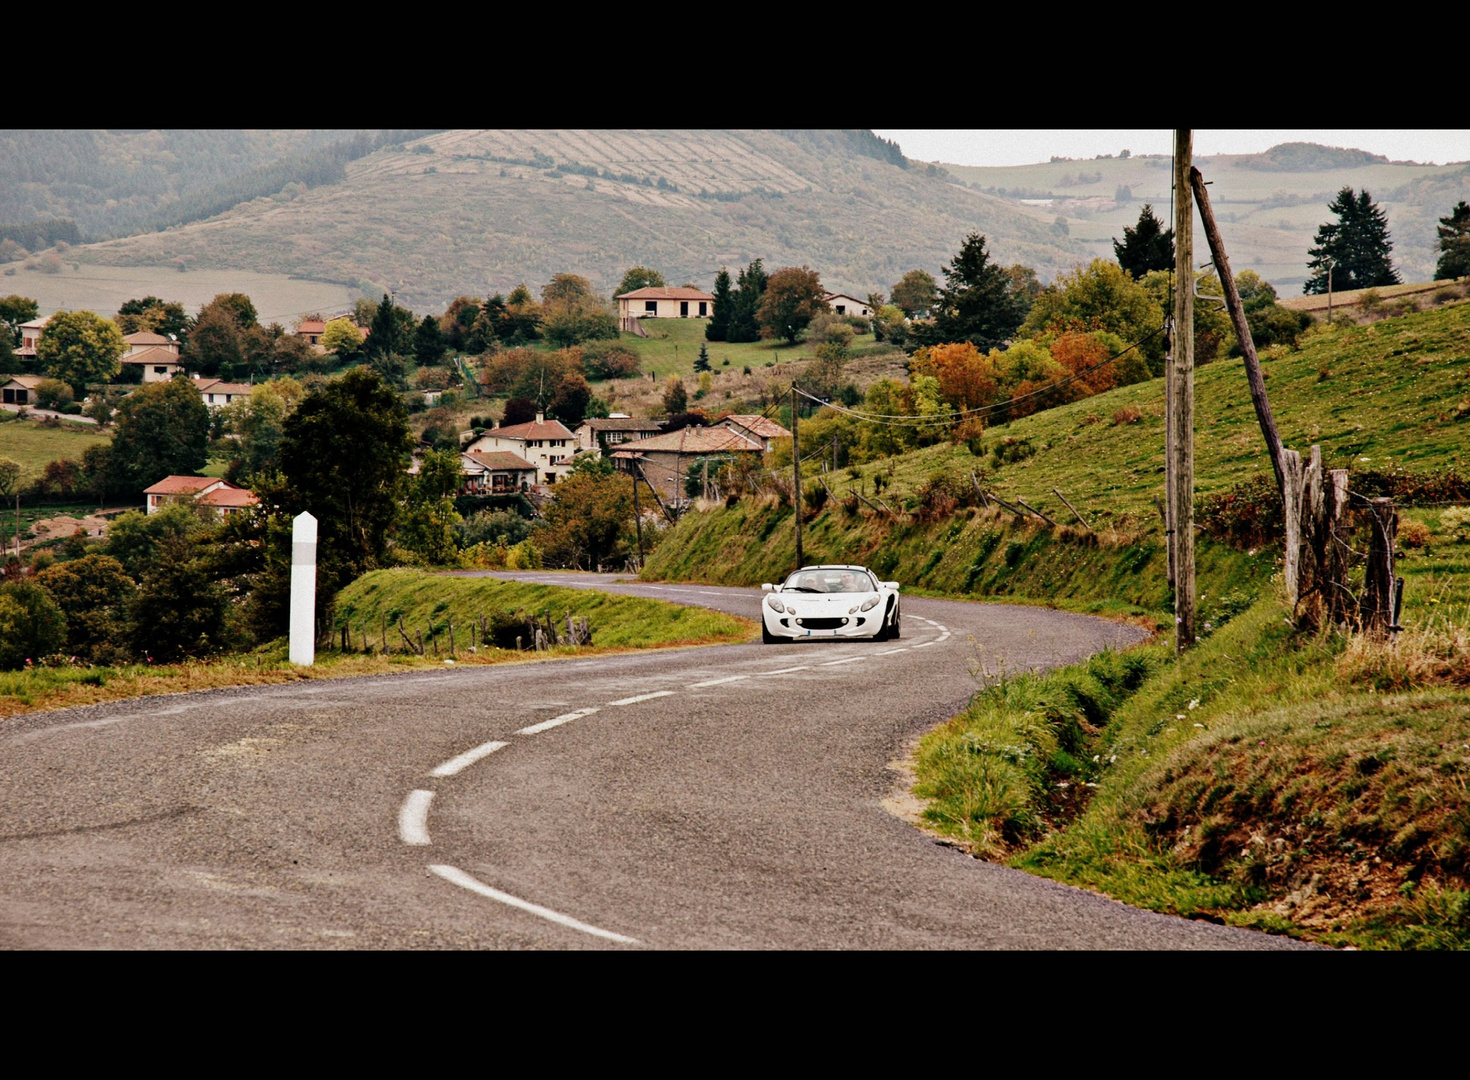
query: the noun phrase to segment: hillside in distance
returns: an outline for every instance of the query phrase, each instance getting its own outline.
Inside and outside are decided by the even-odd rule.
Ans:
[[[1251,269],[1275,286],[1282,297],[1300,295],[1308,275],[1307,262],[1319,226],[1336,220],[1327,206],[1343,187],[1367,191],[1387,216],[1395,267],[1404,283],[1431,281],[1439,254],[1436,224],[1462,199],[1470,200],[1470,162],[1433,165],[1395,161],[1359,150],[1287,142],[1259,154],[1196,157],[1194,162],[1210,185],[1210,199],[1233,270]],[[1112,243],[1137,222],[1142,205],[1150,202],[1157,216],[1171,226],[1171,160],[1167,155],[1110,155],[1093,159],[1059,159],[1027,166],[979,167],[934,163],[960,185],[1001,198],[1039,223],[1065,223],[1069,237],[1083,245],[1089,257],[1114,258]],[[1203,235],[1196,219],[1196,247],[1203,251]]]
[[[711,288],[721,266],[734,273],[758,257],[769,271],[789,264],[813,267],[828,288],[860,295],[888,289],[909,269],[924,268],[937,277],[971,230],[985,235],[994,262],[1030,265],[1044,281],[1088,257],[1087,245],[1016,203],[953,183],[942,171],[894,163],[891,146],[863,131],[573,130],[440,131],[382,148],[346,163],[343,179],[315,186],[289,185],[273,195],[254,198],[210,219],[72,248],[66,258],[113,266],[249,270],[340,283],[373,297],[391,289],[400,303],[420,311],[441,311],[458,294],[505,293],[523,281],[535,292],[557,272],[581,273],[602,293],[611,293],[630,266],[657,268],[669,283]]]

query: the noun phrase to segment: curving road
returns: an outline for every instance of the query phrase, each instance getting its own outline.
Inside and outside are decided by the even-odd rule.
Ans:
[[[1139,637],[1137,629],[1066,612],[908,597],[901,641],[728,646],[196,693],[25,716],[0,727],[5,793],[0,802],[0,945],[9,948],[948,949],[1225,949],[1302,947],[1285,939],[1141,912],[1088,893],[967,857],[934,842],[882,806],[898,785],[891,764],[918,733],[961,708],[975,688],[972,667],[1017,669],[1060,664]],[[596,587],[757,615],[759,594],[747,589],[617,583],[613,575],[498,574]]]

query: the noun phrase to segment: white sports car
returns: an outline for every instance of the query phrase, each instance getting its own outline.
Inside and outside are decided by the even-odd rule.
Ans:
[[[854,565],[805,566],[791,574],[782,585],[762,584],[766,594],[762,603],[763,641],[768,644],[807,638],[866,638],[879,641],[900,637],[900,612],[899,583],[881,580],[865,567]]]

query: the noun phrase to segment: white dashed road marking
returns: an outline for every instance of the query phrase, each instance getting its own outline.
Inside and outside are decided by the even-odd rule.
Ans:
[[[811,669],[808,664],[784,669],[780,669],[758,673],[761,675],[776,675]]]
[[[825,662],[817,666],[829,666],[848,663],[864,659],[862,656],[856,656]]]
[[[518,898],[486,885],[464,872],[452,866],[438,864],[428,867],[431,871],[445,880],[483,896],[530,913],[558,924],[585,933],[624,944],[638,944],[637,939],[631,938],[584,923],[570,917]]]
[[[666,696],[672,696],[676,691],[664,690],[608,702],[609,706],[619,706],[628,705]]]
[[[502,741],[491,741],[476,747],[447,761],[431,770],[430,775],[437,777],[451,776],[456,774],[477,761],[510,744]]]
[[[691,688],[700,688],[714,686],[742,680],[749,678],[751,676],[741,675],[736,675],[727,677],[691,684]]]
[[[599,709],[594,706],[573,711],[518,730],[515,734],[532,735],[541,732],[579,718],[596,713]]]
[[[400,810],[398,822],[400,838],[404,843],[412,845],[428,845],[430,840],[427,828],[427,817],[429,806],[434,796],[434,792],[423,790],[412,790]]]

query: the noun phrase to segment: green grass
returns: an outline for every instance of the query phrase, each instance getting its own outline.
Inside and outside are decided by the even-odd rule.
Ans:
[[[453,657],[457,664],[490,664],[554,660],[629,650],[746,642],[755,635],[754,621],[660,601],[551,586],[501,582],[407,570],[388,570],[368,573],[339,594],[337,616],[351,619],[354,649],[320,648],[311,668],[289,663],[285,637],[248,652],[170,665],[131,664],[106,667],[73,666],[65,663],[0,673],[0,717],[157,694],[443,667],[449,657],[448,622],[454,621],[458,646]],[[472,617],[515,608],[534,615],[548,611],[558,620],[568,610],[591,621],[593,645],[580,647],[561,645],[540,653],[489,648],[470,651],[467,632]],[[411,634],[425,633],[425,657],[408,652],[395,630],[389,641],[392,653],[384,655],[379,635],[382,617],[390,614],[395,624],[400,613]],[[364,650],[360,631],[365,623],[370,632],[370,648]],[[428,629],[432,626],[439,639],[437,655]]]
[[[79,461],[87,447],[110,442],[110,435],[99,431],[95,426],[62,421],[53,426],[8,412],[0,411],[0,457],[7,457],[21,464],[25,481],[36,478],[51,461],[66,458]]]
[[[790,346],[784,340],[747,343],[710,342],[704,337],[708,319],[644,319],[641,323],[650,335],[645,339],[624,332],[619,342],[640,354],[645,375],[651,371],[659,381],[672,374],[690,377],[702,343],[707,345],[712,369],[717,372],[749,366],[753,371],[813,354],[809,343]],[[852,347],[856,353],[874,344],[873,334],[855,335]]]

